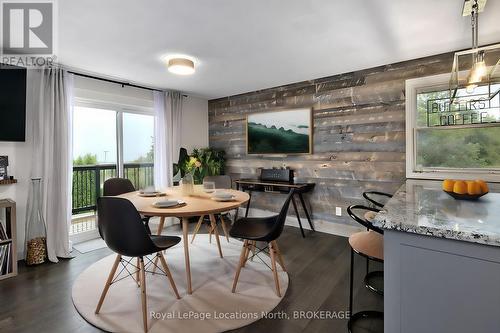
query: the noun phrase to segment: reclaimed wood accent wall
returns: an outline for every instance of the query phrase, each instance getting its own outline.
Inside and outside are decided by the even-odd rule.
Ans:
[[[405,79],[445,73],[451,70],[453,53],[443,54],[354,72],[316,79],[209,101],[209,146],[225,150],[228,158],[226,172],[234,178],[258,178],[259,168],[267,168],[287,166],[294,170],[300,182],[316,182],[316,188],[308,197],[315,220],[353,224],[346,212],[347,205],[363,202],[362,192],[366,190],[379,190],[393,194],[405,179]],[[246,155],[245,124],[247,114],[300,107],[312,107],[314,124],[313,155],[287,156]],[[281,202],[278,197],[269,198],[272,194],[261,193],[252,198],[252,207],[278,212]],[[336,206],[342,207],[342,217],[335,216]]]

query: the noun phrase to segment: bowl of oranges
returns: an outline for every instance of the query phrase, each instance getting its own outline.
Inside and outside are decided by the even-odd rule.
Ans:
[[[442,187],[444,191],[454,198],[464,200],[476,200],[490,191],[486,182],[482,180],[455,180],[447,179],[443,181]]]

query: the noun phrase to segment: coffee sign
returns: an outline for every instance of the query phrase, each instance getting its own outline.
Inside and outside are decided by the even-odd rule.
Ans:
[[[431,99],[427,101],[427,127],[465,125],[491,123],[500,123],[500,94],[497,94],[490,99],[488,99],[486,94],[482,94],[463,97]]]

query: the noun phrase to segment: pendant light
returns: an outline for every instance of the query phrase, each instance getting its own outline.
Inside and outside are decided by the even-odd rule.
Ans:
[[[484,47],[479,47],[478,39],[479,13],[484,10],[487,0],[465,0],[462,15],[465,16],[471,16],[472,48],[468,50],[455,53],[454,58],[450,82],[450,95],[453,99],[456,97],[458,89],[465,88],[467,94],[474,94],[478,86],[488,86],[488,98],[493,97],[500,90],[492,85],[500,82],[500,44],[492,45]]]

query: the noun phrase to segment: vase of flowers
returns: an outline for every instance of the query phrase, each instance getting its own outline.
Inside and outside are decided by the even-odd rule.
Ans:
[[[203,148],[199,149],[194,149],[192,154],[187,160],[185,164],[185,169],[186,173],[191,173],[195,184],[202,184],[204,177],[209,176],[213,176],[220,175],[224,174],[225,162],[225,152],[221,150],[217,150],[213,148]]]

